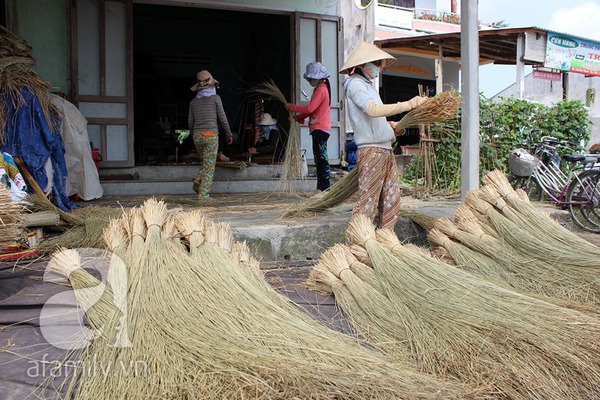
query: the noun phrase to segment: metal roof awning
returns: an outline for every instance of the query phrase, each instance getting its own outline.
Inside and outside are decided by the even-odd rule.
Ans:
[[[423,57],[440,58],[456,61],[460,61],[461,51],[461,32],[448,33],[378,40],[374,43],[383,49]],[[480,64],[493,63],[511,65],[517,64],[517,44],[519,37],[525,34],[544,39],[549,31],[535,27],[527,28],[511,28],[479,30],[479,46]],[[528,65],[540,64],[539,61],[523,60]]]

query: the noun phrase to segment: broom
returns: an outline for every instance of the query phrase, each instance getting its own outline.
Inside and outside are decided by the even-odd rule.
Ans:
[[[366,246],[385,290],[397,313],[409,320],[408,326],[414,331],[409,336],[419,363],[425,370],[454,375],[462,379],[487,382],[500,396],[518,398],[585,398],[597,390],[599,368],[597,357],[589,354],[597,354],[597,343],[589,339],[597,335],[598,319],[503,289],[420,253],[405,249],[390,229],[376,232],[370,221],[364,217],[354,219],[349,226],[348,233],[353,242]]]

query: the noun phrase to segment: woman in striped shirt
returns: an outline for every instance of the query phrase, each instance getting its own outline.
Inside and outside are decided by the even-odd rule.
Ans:
[[[222,126],[226,134],[228,144],[233,143],[233,137],[222,103],[220,96],[215,93],[219,84],[208,71],[203,70],[197,73],[197,83],[190,89],[196,93],[195,98],[190,101],[188,120],[189,129],[193,134],[194,145],[202,158],[202,164],[194,180],[193,190],[198,194],[199,201],[208,200],[213,181],[219,144],[218,133],[218,122]]]

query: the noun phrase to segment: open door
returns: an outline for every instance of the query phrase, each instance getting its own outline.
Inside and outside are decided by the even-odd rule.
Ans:
[[[313,89],[303,77],[306,64],[317,61],[325,65],[331,73],[330,81],[331,87],[331,120],[332,124],[331,133],[328,143],[328,153],[330,164],[339,164],[341,160],[342,149],[345,144],[345,130],[344,126],[345,120],[343,113],[343,90],[338,72],[340,65],[340,61],[343,57],[343,36],[341,20],[339,17],[297,13],[295,17],[295,37],[297,41],[295,48],[295,64],[293,80],[293,91],[296,97],[294,102],[298,103],[309,101],[300,93],[305,92],[310,99]],[[301,148],[307,150],[306,154],[309,162],[312,162],[312,142],[307,125],[301,127]]]
[[[130,167],[134,165],[133,130],[132,27],[133,0],[71,0],[71,64],[73,80],[71,94],[75,104],[88,120],[88,133],[93,146],[100,149],[101,158],[100,167]]]

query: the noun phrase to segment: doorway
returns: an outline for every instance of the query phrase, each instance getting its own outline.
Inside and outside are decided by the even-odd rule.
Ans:
[[[390,75],[383,75],[382,86],[380,89],[382,99],[384,104],[392,104],[401,101],[405,101],[409,100],[415,96],[419,95],[419,85],[421,85],[425,93],[428,93],[429,97],[435,96],[435,81],[431,80],[409,78]],[[406,128],[405,134],[398,137],[396,141],[396,154],[401,154],[402,146],[413,146],[418,144],[420,140],[420,130],[416,127]],[[401,114],[388,118],[397,122],[405,114]]]
[[[271,78],[289,100],[292,89],[291,74],[291,16],[287,14],[274,14],[160,5],[133,4],[133,61],[134,125],[135,161],[137,165],[194,162],[197,157],[191,137],[178,144],[176,130],[188,130],[188,106],[194,95],[190,88],[195,82],[195,75],[199,70],[206,69],[221,83],[217,92],[221,97],[227,118],[234,136],[234,144],[221,150],[233,160],[243,158],[252,134],[252,124],[256,118],[255,112],[269,112],[280,124],[283,131],[287,131],[287,113],[280,103],[256,95],[250,88]]]

